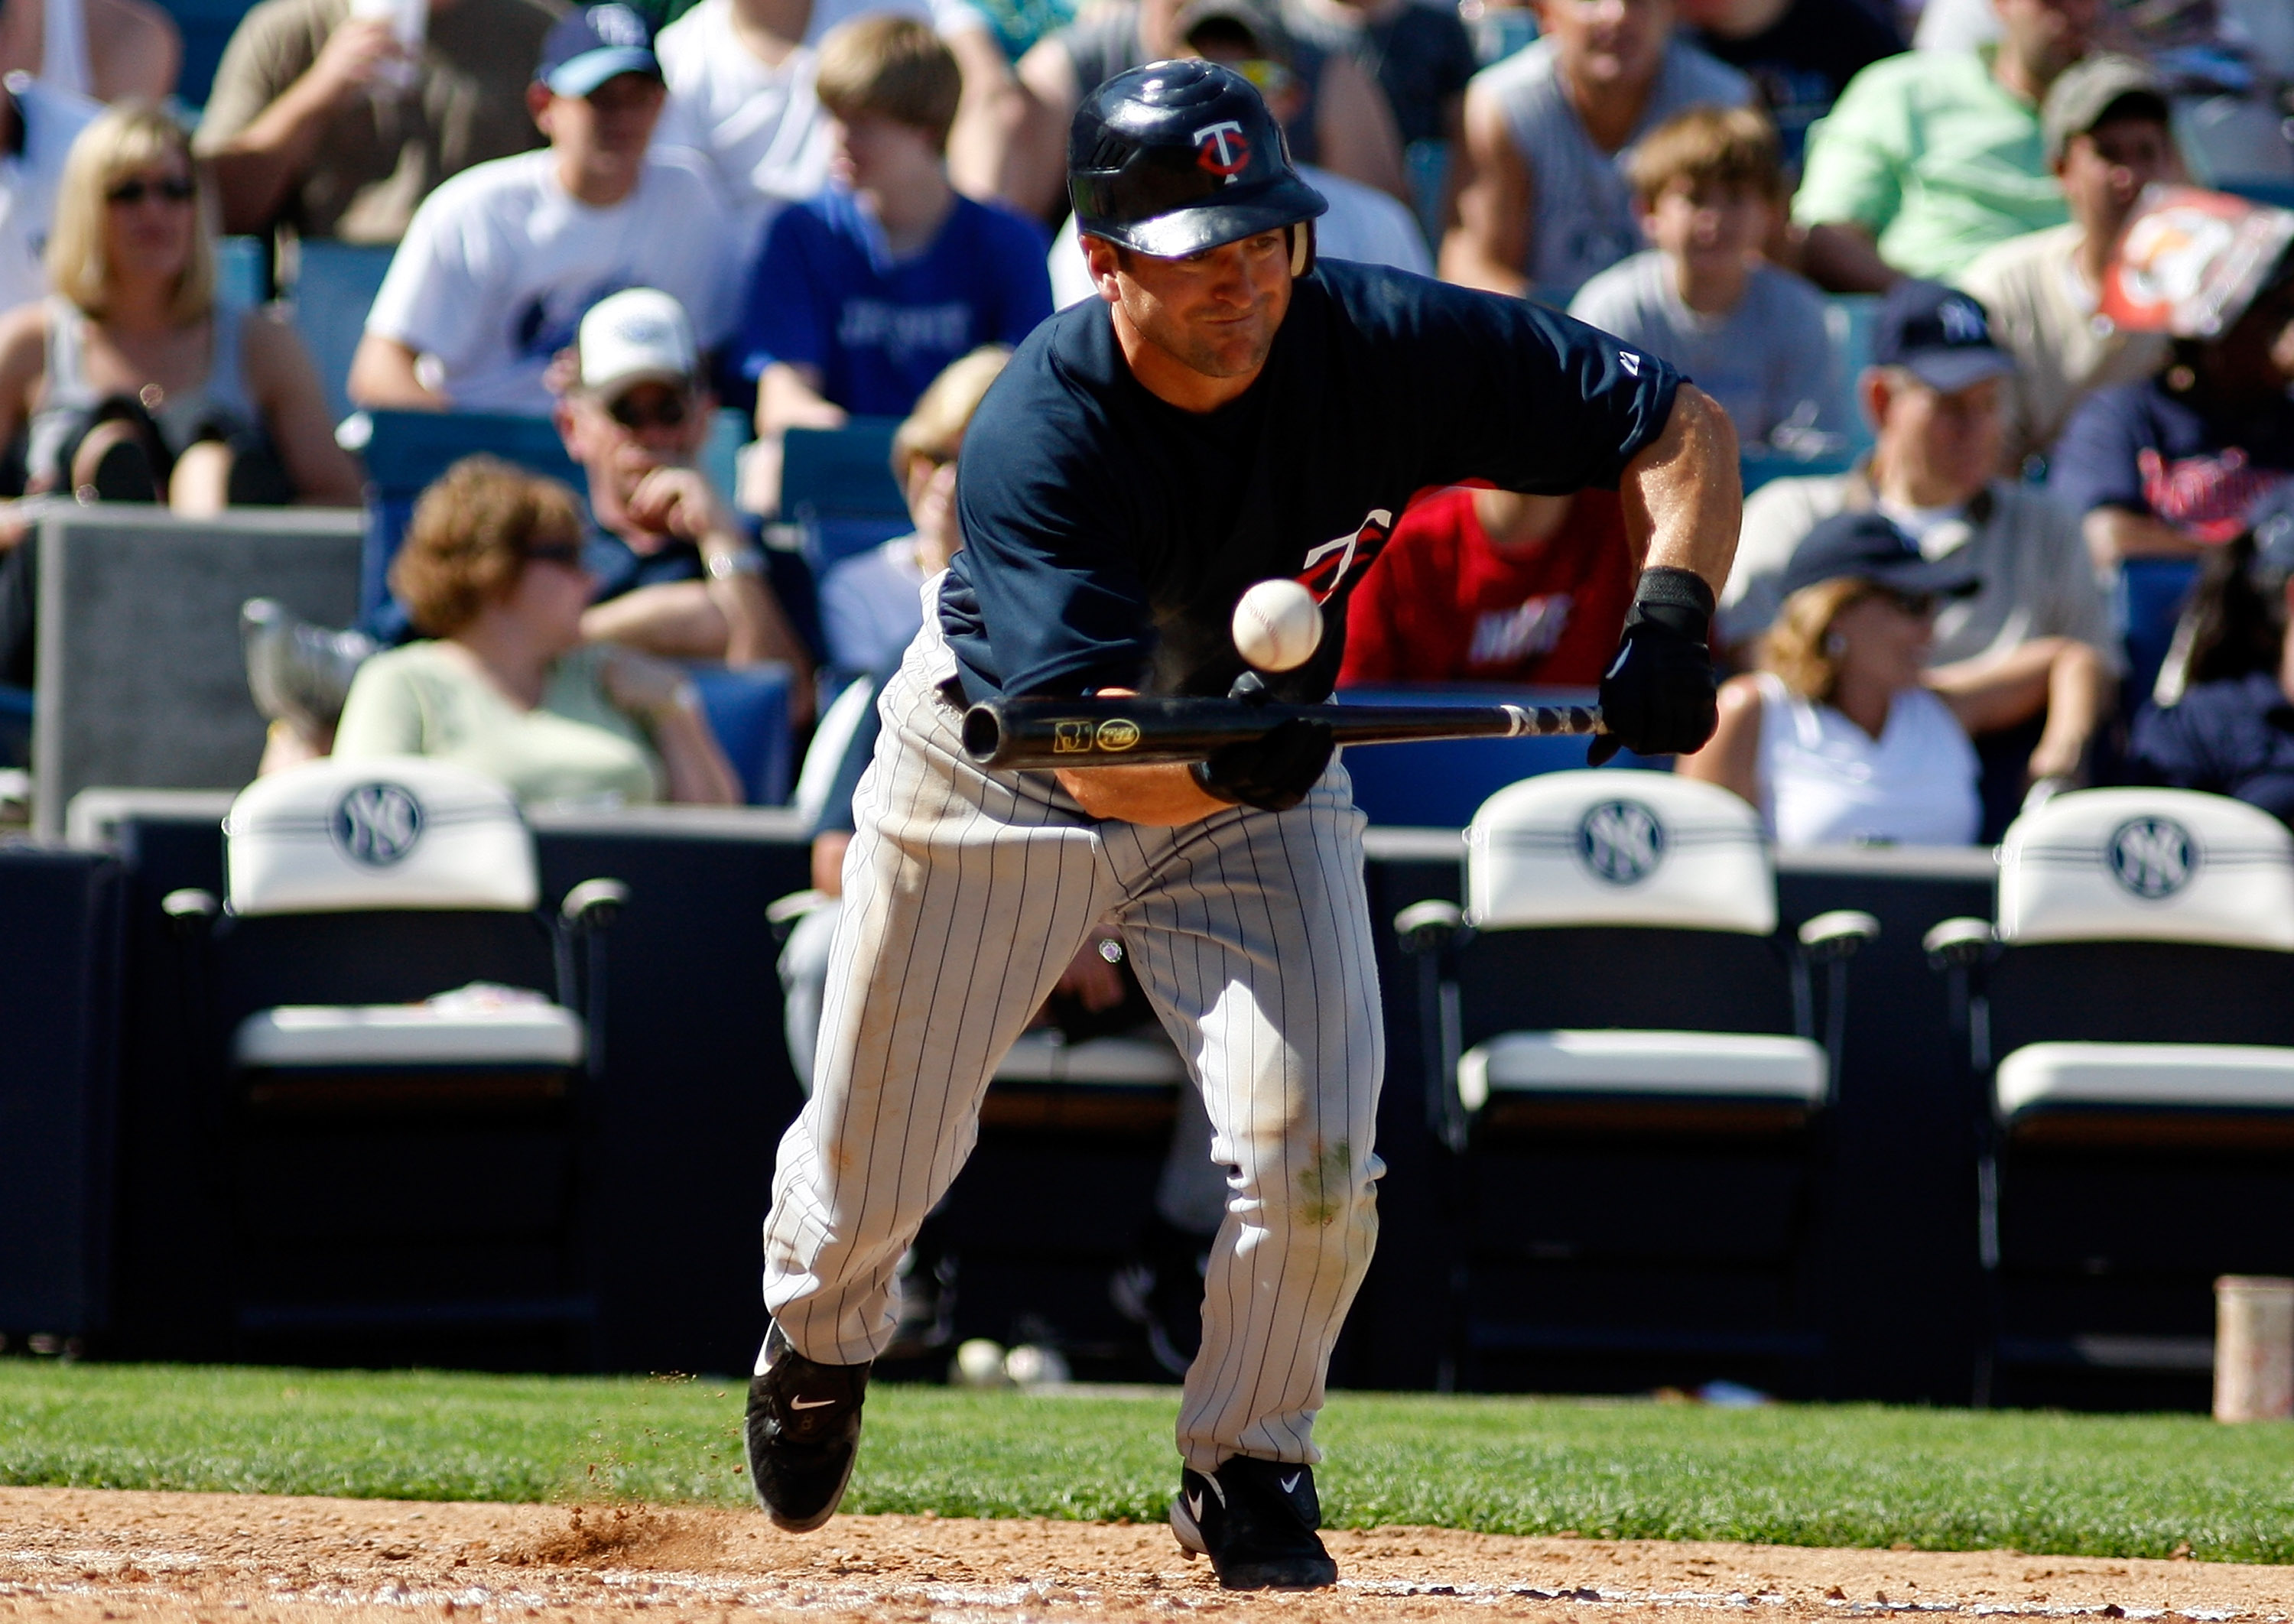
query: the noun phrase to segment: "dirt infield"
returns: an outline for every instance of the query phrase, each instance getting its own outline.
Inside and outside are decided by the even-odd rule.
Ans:
[[[1328,1538],[1344,1577],[1334,1593],[1237,1596],[1218,1590],[1206,1563],[1184,1560],[1164,1527],[855,1515],[801,1539],[777,1534],[760,1514],[711,1509],[479,1505],[20,1489],[0,1490],[0,1619],[335,1621],[484,1617],[590,1620],[655,1610],[719,1620],[879,1619],[899,1624],[964,1624],[968,1620],[1160,1620],[1201,1612],[1308,1621],[1525,1618],[1558,1624],[1616,1624],[1693,1612],[1787,1623],[1905,1614],[2271,1620],[2294,1612],[2294,1568],[2019,1555],[2015,1553],[1940,1554],[1483,1536],[1420,1528],[1335,1531]]]

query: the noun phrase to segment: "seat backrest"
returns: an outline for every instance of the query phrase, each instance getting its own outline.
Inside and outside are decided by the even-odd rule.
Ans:
[[[451,763],[422,757],[315,761],[259,779],[237,798],[224,823],[229,908],[239,915],[398,910],[532,911],[539,902],[539,883],[533,841],[508,789],[488,777]]]
[[[777,662],[735,667],[697,662],[686,668],[698,692],[709,724],[741,784],[746,805],[778,805],[789,795],[794,751],[790,715],[793,671],[785,663]]]
[[[1583,767],[1589,742],[1581,735],[1415,741],[1349,751],[1344,759],[1355,806],[1373,825],[1462,829],[1484,801],[1505,786],[1533,776]],[[1331,696],[1338,704],[1476,705],[1495,704],[1590,705],[1598,696],[1589,688],[1397,684],[1341,688]],[[1611,767],[1662,769],[1663,762],[1622,752]]]
[[[2010,825],[2001,849],[1997,922],[2003,942],[2172,941],[2294,952],[2294,840],[2284,826],[2259,809],[2225,797],[2178,790],[2109,789],[2061,794]]]
[[[801,522],[817,519],[856,517],[907,518],[906,499],[890,466],[891,444],[899,419],[887,418],[858,418],[835,429],[789,429],[784,436],[781,505],[783,516]]]
[[[367,318],[395,252],[393,247],[306,238],[298,241],[292,304],[294,323],[319,375],[333,421],[338,421],[351,410],[346,392],[349,369]]]
[[[1483,804],[1467,830],[1468,919],[1478,927],[1645,926],[1769,935],[1777,924],[1773,874],[1757,812],[1729,791],[1675,775],[1580,770],[1550,774],[1503,789]]]

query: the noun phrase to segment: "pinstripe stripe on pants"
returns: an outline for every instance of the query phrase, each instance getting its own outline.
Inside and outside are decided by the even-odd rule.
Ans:
[[[1203,1472],[1233,1454],[1310,1463],[1321,1458],[1310,1438],[1331,1346],[1368,1264],[1376,1238],[1374,1123],[1384,1053],[1360,839],[1363,822],[1336,762],[1300,807],[1278,814],[1237,809],[1171,830],[1089,819],[1046,774],[982,773],[962,756],[956,714],[933,686],[954,666],[931,618],[880,701],[885,729],[858,790],[810,1098],[782,1141],[765,1236],[765,1303],[796,1351],[823,1363],[872,1360],[894,1333],[890,1283],[899,1258],[976,1142],[980,1102],[997,1066],[1096,922],[1115,924],[1146,993],[1190,1067],[1215,1130],[1211,1155],[1230,1167],[1228,1207],[1209,1257],[1201,1351],[1187,1376],[1177,1430],[1181,1455]]]

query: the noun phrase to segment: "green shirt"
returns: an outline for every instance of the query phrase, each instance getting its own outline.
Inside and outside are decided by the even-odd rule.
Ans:
[[[2043,159],[2038,109],[2003,86],[1992,75],[1993,48],[1976,53],[1914,52],[1872,63],[1850,81],[1828,116],[1810,128],[1803,179],[1792,206],[1795,221],[1855,223],[1873,231],[1883,260],[1912,276],[1947,280],[1992,243],[2065,223],[2069,215],[2058,183]]]
[[[601,674],[609,649],[591,645],[571,652],[554,665],[540,707],[521,710],[460,654],[427,640],[377,654],[360,668],[345,703],[333,753],[341,759],[411,754],[449,759],[503,782],[524,805],[549,802],[639,803],[661,800],[664,775],[641,727],[606,699]]]

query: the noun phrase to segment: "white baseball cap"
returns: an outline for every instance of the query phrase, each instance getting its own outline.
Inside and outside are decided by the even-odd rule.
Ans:
[[[598,302],[582,318],[577,335],[581,386],[592,394],[611,397],[639,381],[657,381],[680,386],[693,383],[698,371],[698,353],[687,316],[676,298],[657,289],[639,288],[620,291]]]

